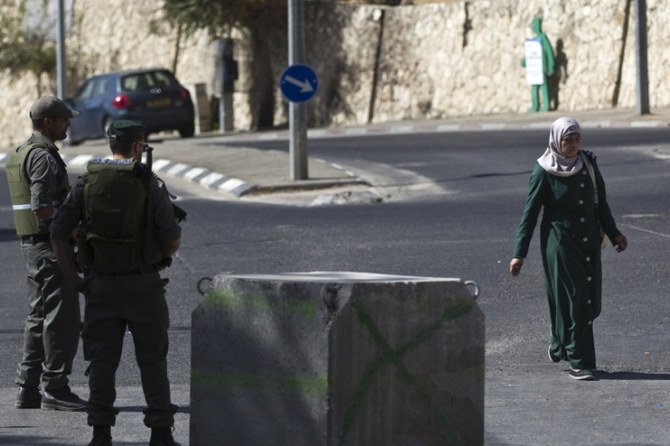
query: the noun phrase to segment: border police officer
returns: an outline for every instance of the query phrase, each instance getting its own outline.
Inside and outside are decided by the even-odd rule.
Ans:
[[[150,446],[171,446],[175,444],[171,431],[177,406],[171,404],[167,367],[169,314],[165,298],[166,279],[161,279],[159,272],[176,252],[180,244],[181,230],[175,218],[167,191],[147,167],[140,163],[145,144],[143,123],[137,121],[119,120],[111,123],[108,132],[113,160],[100,159],[89,162],[86,174],[82,176],[67,197],[52,226],[52,242],[63,272],[74,287],[83,291],[86,297],[83,335],[85,359],[90,360],[89,381],[88,424],[95,428],[90,446],[111,446],[111,428],[115,423],[115,374],[121,357],[124,335],[127,328],[132,334],[147,407],[143,423],[152,429]],[[69,234],[79,226],[80,259],[90,273],[83,278],[78,275],[67,242]]]
[[[6,167],[16,230],[21,239],[21,249],[27,262],[30,312],[25,323],[23,359],[19,365],[17,382],[20,386],[15,406],[19,408],[36,408],[62,410],[82,410],[86,403],[72,392],[68,385],[68,378],[77,349],[81,323],[78,293],[64,281],[49,239],[50,224],[69,188],[66,166],[53,142],[65,138],[70,119],[78,114],[55,96],[43,96],[34,103],[30,111],[34,131],[32,136],[13,153]]]

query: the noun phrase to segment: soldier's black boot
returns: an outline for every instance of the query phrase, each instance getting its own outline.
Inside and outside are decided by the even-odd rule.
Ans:
[[[174,441],[172,433],[172,427],[161,427],[157,428],[152,428],[149,446],[180,446],[180,444]]]
[[[111,430],[110,426],[94,426],[93,435],[92,439],[88,446],[112,446],[111,435]]]
[[[62,388],[50,391],[43,390],[41,400],[41,408],[44,410],[81,411],[85,410],[87,402],[79,397],[71,391],[70,387],[66,385]]]
[[[22,409],[35,408],[41,408],[41,395],[39,389],[35,387],[20,386],[19,389],[15,405],[15,407]]]

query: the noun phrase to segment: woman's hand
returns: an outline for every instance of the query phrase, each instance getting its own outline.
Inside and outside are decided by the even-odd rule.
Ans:
[[[625,250],[627,247],[627,238],[622,234],[621,234],[614,239],[615,249],[617,252],[621,252]]]
[[[518,276],[520,272],[524,262],[524,258],[513,258],[510,262],[510,267],[509,265],[510,273],[514,276]]]

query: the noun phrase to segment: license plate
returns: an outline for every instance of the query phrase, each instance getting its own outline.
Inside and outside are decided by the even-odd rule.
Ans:
[[[152,108],[162,107],[166,107],[171,105],[171,99],[169,98],[160,98],[156,99],[152,99],[147,101],[147,107]]]

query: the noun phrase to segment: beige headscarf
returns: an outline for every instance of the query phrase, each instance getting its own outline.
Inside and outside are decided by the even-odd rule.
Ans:
[[[581,133],[581,129],[579,124],[574,118],[568,117],[560,117],[552,124],[549,137],[549,144],[546,150],[542,156],[538,158],[537,162],[550,174],[564,177],[571,176],[579,172],[583,165],[583,158],[580,153],[571,158],[563,156],[560,149],[560,142],[566,136],[573,133]]]

